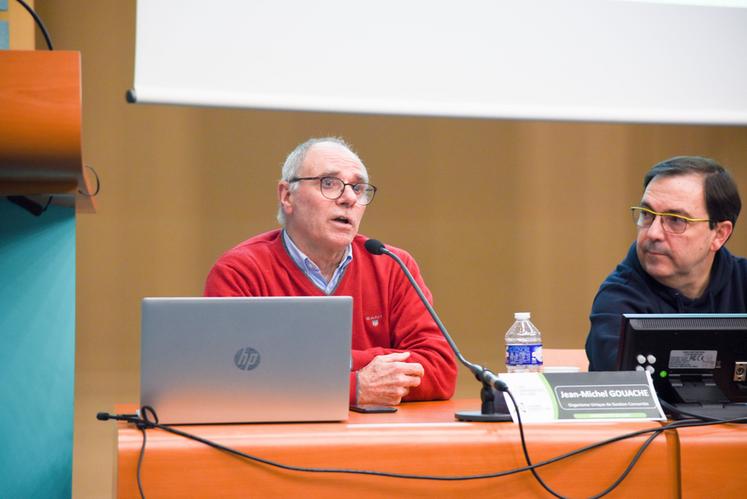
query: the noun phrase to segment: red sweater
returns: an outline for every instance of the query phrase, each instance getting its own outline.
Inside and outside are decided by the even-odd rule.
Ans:
[[[353,258],[332,295],[353,297],[352,352],[352,369],[350,381],[350,401],[354,402],[357,389],[355,372],[365,366],[377,355],[405,351],[412,352],[407,361],[422,363],[425,373],[419,386],[411,389],[404,401],[448,399],[453,395],[456,381],[456,362],[448,345],[399,266],[390,257],[370,255],[364,248],[365,237],[357,235],[352,244]],[[298,267],[285,250],[281,230],[274,230],[253,237],[233,248],[220,257],[208,275],[204,292],[205,296],[325,296]],[[432,304],[432,296],[422,280],[417,264],[407,252],[393,247],[387,247],[403,260]]]

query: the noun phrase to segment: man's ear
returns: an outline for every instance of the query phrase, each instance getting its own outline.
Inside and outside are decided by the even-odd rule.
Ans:
[[[277,190],[278,200],[280,207],[286,215],[290,214],[292,211],[292,204],[290,199],[291,195],[290,184],[286,181],[282,180],[278,182]]]
[[[733,231],[733,225],[731,221],[723,221],[717,223],[715,230],[715,236],[711,244],[711,249],[715,252],[719,250],[727,241],[731,235]]]

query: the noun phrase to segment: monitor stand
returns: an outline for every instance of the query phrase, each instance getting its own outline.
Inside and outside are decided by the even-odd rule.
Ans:
[[[727,404],[730,402],[729,398],[721,389],[716,382],[712,373],[696,373],[694,374],[671,374],[669,377],[669,383],[672,389],[677,395],[679,400],[685,403],[696,403],[713,405],[722,404]]]

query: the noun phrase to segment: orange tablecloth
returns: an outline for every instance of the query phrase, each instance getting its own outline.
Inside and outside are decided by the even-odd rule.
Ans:
[[[350,468],[419,474],[450,475],[490,473],[524,466],[518,427],[512,423],[467,423],[456,421],[453,415],[456,410],[477,409],[478,400],[451,401],[403,404],[396,414],[351,414],[345,423],[265,424],[185,426],[180,429],[257,456],[297,466]],[[161,430],[148,430],[148,440],[142,475],[144,489],[147,497],[394,497],[453,497],[478,495],[482,497],[550,497],[528,472],[499,478],[454,482],[410,480],[343,474],[316,474],[282,470],[244,460]],[[642,436],[620,442],[541,468],[540,474],[556,491],[566,496],[585,497],[598,493],[611,484],[624,469],[646,437]],[[675,434],[670,432],[657,438],[628,477],[610,497],[676,497],[679,493],[678,447]],[[536,461],[547,459],[570,450],[638,429],[654,427],[659,423],[639,423],[534,424],[525,426],[530,456]],[[122,424],[118,432],[118,498],[137,497],[136,466],[142,438],[138,429]]]

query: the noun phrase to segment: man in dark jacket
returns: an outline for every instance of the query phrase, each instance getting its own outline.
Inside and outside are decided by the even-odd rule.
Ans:
[[[625,258],[601,285],[593,303],[590,317],[591,327],[585,346],[591,370],[612,370],[616,369],[622,313],[747,313],[747,259],[732,255],[724,246],[731,235],[741,208],[741,202],[737,187],[729,173],[715,161],[708,158],[683,156],[666,160],[652,167],[644,178],[644,193],[639,206],[630,208],[639,233]]]

